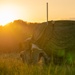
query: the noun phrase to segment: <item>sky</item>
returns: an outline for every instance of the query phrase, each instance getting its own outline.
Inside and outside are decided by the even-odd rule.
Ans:
[[[49,7],[49,13],[48,17],[49,15],[49,20],[58,20],[65,19],[63,20],[68,19],[75,19],[75,0],[0,0],[0,24],[4,24],[14,20],[17,19],[21,19],[25,21],[32,22],[42,22],[46,21],[46,4],[48,1]]]

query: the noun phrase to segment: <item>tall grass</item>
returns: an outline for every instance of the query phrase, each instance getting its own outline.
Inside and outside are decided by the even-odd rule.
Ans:
[[[63,64],[65,65],[59,65],[61,66],[57,65],[51,64],[47,66],[43,66],[43,68],[40,64],[40,66],[36,65],[31,66],[33,65],[29,65],[29,66],[21,62],[23,61],[16,59],[8,57],[9,58],[0,58],[0,75],[75,75],[75,66],[73,65],[67,65]]]

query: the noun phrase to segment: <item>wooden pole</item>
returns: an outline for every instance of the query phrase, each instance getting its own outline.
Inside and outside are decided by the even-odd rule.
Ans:
[[[47,26],[48,24],[48,1],[47,3]]]

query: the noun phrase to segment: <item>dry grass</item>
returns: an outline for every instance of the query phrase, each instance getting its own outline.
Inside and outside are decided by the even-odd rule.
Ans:
[[[18,54],[14,55],[16,54],[12,55],[14,54],[7,55],[9,54],[4,54],[6,55],[1,55],[0,58],[0,75],[75,75],[75,70],[74,65],[60,65],[62,66],[50,64],[49,66],[44,66],[43,68],[40,66],[35,65],[33,66],[29,66],[25,64],[21,63],[23,62],[18,58],[19,57]],[[16,59],[15,55],[16,56],[18,57]]]

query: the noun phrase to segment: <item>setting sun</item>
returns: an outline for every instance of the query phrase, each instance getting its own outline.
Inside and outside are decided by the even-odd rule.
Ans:
[[[10,22],[11,22],[16,19],[17,15],[17,13],[14,7],[12,7],[6,6],[5,8],[4,6],[0,12],[0,25],[4,26],[6,24]]]

